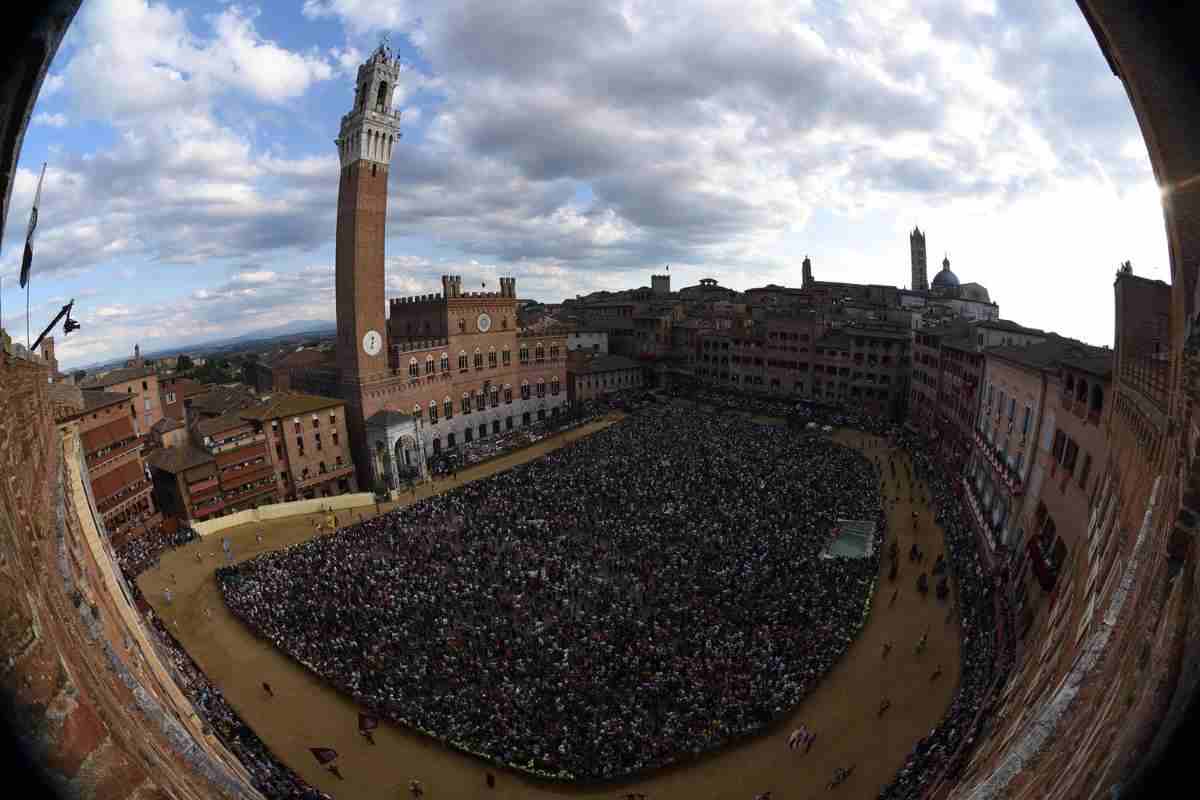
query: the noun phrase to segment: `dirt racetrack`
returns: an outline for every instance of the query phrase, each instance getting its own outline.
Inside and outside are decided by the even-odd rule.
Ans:
[[[212,572],[224,562],[220,539],[229,536],[236,561],[316,536],[310,515],[239,527],[164,554],[159,564],[137,580],[144,595],[199,666],[273,752],[310,783],[342,800],[406,799],[409,779],[421,780],[427,800],[488,798],[494,800],[571,797],[616,799],[636,791],[653,800],[751,800],[757,793],[773,791],[772,800],[807,800],[820,797],[869,800],[892,778],[917,740],[937,724],[947,708],[959,677],[958,615],[948,622],[949,605],[937,602],[932,589],[924,600],[915,589],[916,574],[930,569],[944,544],[918,489],[915,506],[921,518],[914,535],[903,456],[895,457],[899,486],[890,477],[888,458],[893,453],[874,437],[842,431],[836,439],[881,459],[888,503],[891,532],[900,534],[900,573],[894,585],[887,580],[886,556],[867,624],[844,658],[786,721],[758,737],[686,765],[658,772],[643,780],[598,786],[574,786],[538,782],[458,753],[419,734],[382,723],[372,747],[357,732],[357,706],[254,635],[225,609]],[[431,491],[439,492],[523,462],[614,422],[611,418],[538,443],[519,452],[459,472],[458,479],[436,482]],[[332,746],[339,754],[342,782],[319,766],[307,749]],[[789,750],[787,735],[803,722],[818,735],[807,755]],[[853,774],[842,786],[827,792],[826,785],[836,768],[853,766]],[[919,567],[906,558],[914,537],[927,556]],[[339,524],[376,512],[372,506],[339,513]],[[917,657],[913,648],[925,629],[930,631],[927,651]],[[893,703],[881,720],[876,712],[884,695]],[[497,777],[494,790],[484,784],[489,770]],[[884,641],[894,644],[889,657],[880,657]],[[260,684],[269,681],[276,696],[269,698]],[[944,672],[936,681],[930,675],[939,664]],[[169,586],[174,597],[168,606],[163,592]],[[894,607],[888,607],[895,588],[900,589]]]

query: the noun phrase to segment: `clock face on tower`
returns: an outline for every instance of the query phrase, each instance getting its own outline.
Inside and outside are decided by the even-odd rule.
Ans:
[[[376,330],[368,330],[363,338],[362,345],[366,354],[370,356],[375,356],[379,354],[382,348],[382,337]]]
[[[491,324],[491,317],[486,313],[481,313],[477,319],[478,330],[482,333],[486,333],[490,330]]]

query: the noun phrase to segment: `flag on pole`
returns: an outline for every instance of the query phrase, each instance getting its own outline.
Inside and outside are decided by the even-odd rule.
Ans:
[[[23,288],[27,285],[29,277],[33,252],[32,251],[33,240],[38,218],[38,209],[46,165],[45,161],[39,180],[30,217],[20,274],[19,285]]]
[[[337,759],[338,755],[336,751],[331,748],[309,748],[311,752],[319,763],[323,766]]]

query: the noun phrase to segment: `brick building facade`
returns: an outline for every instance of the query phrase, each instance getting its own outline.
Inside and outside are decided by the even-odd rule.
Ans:
[[[399,64],[383,45],[358,70],[355,107],[343,117],[338,144],[341,165],[336,246],[337,340],[333,362],[288,369],[290,386],[308,393],[345,400],[345,419],[358,486],[374,485],[377,442],[368,443],[368,422],[375,417],[389,423],[399,414],[409,417],[424,459],[445,449],[558,415],[565,400],[566,331],[520,331],[518,322],[515,278],[501,277],[499,291],[464,291],[461,276],[443,276],[441,294],[391,299],[385,312],[384,241],[390,149],[398,139],[398,115],[390,109]]]
[[[60,426],[69,426],[78,433],[93,497],[107,533],[116,545],[122,544],[127,537],[156,532],[163,521],[152,496],[152,486],[143,456],[147,438],[135,432],[137,398],[131,394],[92,389],[74,391],[75,399],[56,406],[55,417]]]
[[[97,377],[84,381],[80,386],[85,389],[101,389],[105,391],[126,394],[132,396],[134,414],[132,418],[135,432],[140,436],[148,433],[152,427],[163,415],[157,375],[152,367],[136,366],[116,369]]]
[[[597,354],[582,351],[570,353],[566,368],[566,390],[568,402],[572,405],[630,389],[640,388],[643,384],[643,368],[638,362],[621,356]]]
[[[242,419],[252,422],[265,436],[265,444],[276,481],[276,495],[286,500],[309,499],[357,491],[346,423],[344,402],[336,399],[290,393],[274,394],[267,403],[238,412]]]

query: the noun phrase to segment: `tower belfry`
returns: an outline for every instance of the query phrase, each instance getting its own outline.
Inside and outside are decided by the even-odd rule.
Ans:
[[[929,287],[927,273],[926,244],[925,235],[915,226],[910,235],[911,265],[912,279],[911,286],[914,291],[928,291]]]

